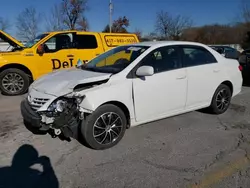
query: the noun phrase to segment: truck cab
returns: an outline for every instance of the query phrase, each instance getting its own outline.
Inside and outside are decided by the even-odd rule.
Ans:
[[[0,89],[4,95],[19,95],[27,92],[29,85],[35,80],[41,76],[60,69],[66,69],[87,63],[90,60],[106,51],[107,51],[117,46],[140,42],[135,34],[100,33],[94,32],[70,31],[64,31],[48,32],[40,34],[33,40],[29,41],[24,45],[9,35],[1,31],[1,39],[10,43],[14,48],[9,52],[0,52]]]

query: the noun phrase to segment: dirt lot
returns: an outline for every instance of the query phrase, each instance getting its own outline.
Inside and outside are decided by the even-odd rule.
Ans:
[[[28,187],[53,187],[71,188],[94,187],[136,187],[153,187],[157,188],[164,187],[222,187],[245,188],[250,187],[250,94],[250,88],[245,87],[240,95],[234,99],[229,111],[221,116],[216,116],[198,112],[194,112],[133,128],[127,131],[123,140],[115,147],[105,151],[95,151],[85,148],[75,141],[69,143],[54,139],[49,136],[35,136],[28,132],[23,126],[19,108],[20,101],[25,96],[13,97],[0,96],[0,167],[0,188],[3,182],[14,187],[23,187],[20,183],[37,183],[24,186]],[[48,156],[38,158],[36,151],[41,156]],[[41,174],[42,169],[46,172]]]

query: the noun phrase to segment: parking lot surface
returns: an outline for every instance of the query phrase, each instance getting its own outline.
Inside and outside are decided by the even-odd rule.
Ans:
[[[218,116],[196,111],[129,129],[120,143],[111,149],[103,151],[94,151],[84,147],[76,141],[68,142],[63,142],[58,139],[53,139],[49,135],[41,136],[32,135],[23,125],[19,107],[21,99],[25,96],[8,97],[0,95],[0,188],[2,182],[16,185],[23,182],[37,181],[48,183],[49,187],[75,188],[90,187],[148,187],[153,188],[169,187],[214,187],[218,188],[233,187],[250,188],[250,88],[244,87],[241,94],[234,99],[230,108],[225,114]],[[28,162],[35,158],[34,151],[38,152],[40,156],[46,156],[46,162]],[[31,178],[27,174],[30,168],[48,172],[44,174],[38,173]],[[18,177],[14,182],[8,175],[11,171]],[[27,169],[22,171],[20,168]]]

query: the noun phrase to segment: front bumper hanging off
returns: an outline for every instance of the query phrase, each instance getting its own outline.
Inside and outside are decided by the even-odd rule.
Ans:
[[[42,135],[49,134],[54,138],[58,136],[60,139],[70,141],[70,138],[79,139],[79,130],[80,126],[78,126],[82,123],[77,115],[77,111],[73,109],[69,111],[71,113],[63,113],[60,115],[56,117],[54,117],[54,121],[53,123],[49,125],[45,124],[42,122],[42,118],[40,113],[33,110],[26,99],[21,102],[21,113],[23,118],[24,124],[27,129],[34,134],[38,135]],[[60,134],[58,135],[55,132],[56,130],[60,130]]]

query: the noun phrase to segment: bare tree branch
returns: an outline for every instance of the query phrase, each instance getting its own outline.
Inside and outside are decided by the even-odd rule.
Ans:
[[[78,23],[77,21],[78,27],[77,29],[79,30],[86,31],[90,30],[89,29],[89,24],[86,18],[86,17],[83,16],[81,19],[79,19]]]
[[[87,22],[86,18],[83,15],[84,13],[87,9],[87,0],[63,0],[62,5],[62,10],[63,22],[66,28],[72,30],[73,30],[77,29],[77,25],[81,24],[80,25],[80,28],[82,28],[82,24],[84,23],[86,24]],[[85,27],[86,30],[86,25]]]
[[[239,24],[231,26],[232,25],[226,25],[214,24],[212,25],[205,25],[201,27],[195,27],[184,30],[182,37],[181,35],[181,40],[183,40],[199,42],[206,44],[239,44],[244,36],[246,32],[244,24]]]
[[[250,2],[246,0],[242,0],[241,5],[241,16],[244,22],[246,23],[250,23]]]
[[[26,8],[18,15],[17,20],[17,26],[16,24],[17,30],[17,35],[21,38],[27,40],[31,40],[35,38],[37,34],[39,29],[38,28],[39,21],[41,21],[37,12],[35,8],[33,7],[28,7],[30,8]]]
[[[117,18],[119,19],[113,21],[112,28],[112,32],[115,33],[128,33],[127,28],[128,26],[129,28],[130,23],[129,19],[125,16],[121,17]],[[109,25],[108,25],[104,28],[103,32],[109,32]]]
[[[160,33],[160,35],[164,36],[166,38],[168,37],[170,28],[171,28],[171,23],[172,19],[168,12],[160,11],[161,12],[157,13],[157,17],[155,27],[156,32]]]
[[[161,12],[157,13],[155,28],[156,32],[157,32],[163,37],[166,39],[175,39],[175,40],[179,39],[180,35],[181,35],[183,30],[191,27],[192,25],[192,21],[190,18],[179,15],[175,16],[175,17],[169,14],[168,12],[160,11]]]
[[[46,18],[46,27],[48,31],[54,31],[63,30],[63,21],[60,7],[59,6],[55,4],[52,8],[51,10],[51,14],[50,16]]]
[[[0,17],[0,30],[6,31],[7,30],[11,27],[11,26],[8,20],[6,19],[2,19],[4,18]]]
[[[134,32],[137,36],[140,41],[141,39],[143,34],[142,30],[141,30],[137,28],[136,28]]]

